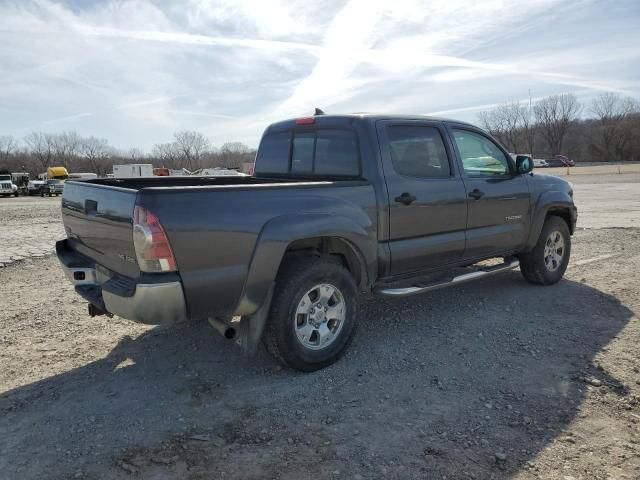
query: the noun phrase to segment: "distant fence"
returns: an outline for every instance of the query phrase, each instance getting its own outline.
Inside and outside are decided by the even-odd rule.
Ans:
[[[620,166],[629,165],[640,165],[640,162],[636,162],[630,161],[628,162],[576,162],[576,167],[593,166],[606,166],[617,165],[615,166],[622,165]]]
[[[588,165],[582,164],[576,164],[576,167],[559,167],[543,168],[535,169],[542,173],[547,173],[555,175],[587,175],[592,174],[596,175],[611,174],[625,174],[640,173],[640,162],[608,163],[592,163]]]

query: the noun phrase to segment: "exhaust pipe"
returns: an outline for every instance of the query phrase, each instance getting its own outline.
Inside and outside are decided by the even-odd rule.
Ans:
[[[237,332],[235,328],[230,326],[226,322],[219,320],[221,319],[209,317],[208,321],[212,327],[227,339],[231,340],[235,338]]]

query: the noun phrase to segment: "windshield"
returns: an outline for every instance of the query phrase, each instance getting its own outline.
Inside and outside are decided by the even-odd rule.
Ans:
[[[63,182],[60,180],[52,179],[54,180],[48,180],[47,183],[50,184],[59,184]]]

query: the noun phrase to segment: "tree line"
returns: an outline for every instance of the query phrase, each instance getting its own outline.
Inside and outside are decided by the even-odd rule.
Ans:
[[[480,112],[478,116],[481,126],[495,137],[512,153],[532,154],[536,158],[550,158],[557,154],[563,154],[578,162],[605,162],[640,161],[640,102],[630,97],[608,92],[599,95],[586,105],[581,104],[576,96],[571,93],[549,96],[534,102],[508,102],[490,110]]]
[[[58,133],[32,132],[20,140],[12,136],[0,136],[0,171],[19,172],[28,172],[34,177],[51,166],[65,166],[69,172],[92,172],[102,176],[112,172],[113,165],[131,163],[150,163],[157,167],[165,167],[173,169],[185,169],[192,171],[203,168],[223,167],[228,168],[241,168],[246,162],[252,162],[256,151],[239,142],[228,142],[216,149],[205,135],[196,131],[183,131],[175,132],[171,141],[154,145],[150,153],[146,153],[134,147],[127,151],[121,151],[110,145],[107,139],[93,136],[84,137],[73,131]]]
[[[510,152],[531,154],[536,158],[550,158],[556,154],[565,154],[577,162],[640,161],[640,104],[637,100],[614,93],[602,93],[586,105],[581,104],[575,95],[568,93],[546,97],[533,102],[506,102],[493,109],[480,112],[478,117],[481,126],[499,140]],[[193,170],[217,167],[238,168],[254,160],[256,151],[239,142],[228,142],[216,149],[205,135],[196,131],[177,131],[170,142],[155,144],[150,153],[145,153],[135,147],[124,153],[110,145],[107,139],[92,136],[84,137],[73,131],[59,133],[32,132],[20,140],[12,136],[0,136],[0,171],[25,171],[34,176],[45,171],[50,166],[64,166],[71,172],[93,172],[101,176],[111,172],[114,164],[133,163],[150,163],[157,167]]]

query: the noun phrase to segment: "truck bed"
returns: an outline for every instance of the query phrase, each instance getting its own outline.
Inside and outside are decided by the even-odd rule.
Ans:
[[[340,221],[349,225],[362,225],[361,229],[372,239],[376,237],[377,214],[375,197],[372,185],[364,179],[334,178],[277,178],[240,177],[173,177],[91,180],[66,183],[62,203],[62,214],[68,239],[65,245],[69,255],[78,254],[90,260],[103,278],[118,278],[129,283],[144,276],[161,281],[165,273],[146,274],[140,270],[133,241],[133,219],[135,207],[142,207],[152,212],[160,221],[173,250],[190,318],[202,318],[232,314],[237,306],[259,238],[270,248],[286,244],[283,236],[298,230],[312,233],[312,226],[327,221],[334,225]],[[277,233],[269,233],[268,227],[275,227]],[[274,239],[267,241],[267,235],[275,235]],[[326,227],[317,227],[323,233]]]
[[[294,177],[284,178],[278,177],[230,176],[211,177],[199,176],[176,176],[172,177],[164,176],[152,177],[120,179],[113,178],[89,180],[82,183],[89,184],[123,188],[134,190],[140,190],[144,188],[161,187],[180,187],[231,186],[274,185],[276,184],[284,186],[288,184],[313,183],[318,184],[329,182],[350,180],[343,177]]]

